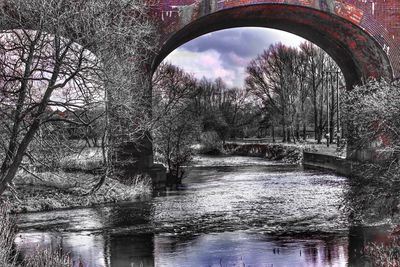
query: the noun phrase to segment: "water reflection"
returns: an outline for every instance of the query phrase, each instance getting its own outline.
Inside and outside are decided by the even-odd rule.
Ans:
[[[19,219],[20,232],[16,243],[23,253],[29,253],[37,246],[60,246],[70,252],[76,266],[80,259],[88,266],[281,266],[368,266],[360,252],[367,241],[376,238],[371,234],[377,231],[353,227],[349,223],[347,211],[339,208],[348,192],[347,179],[326,173],[313,171],[305,171],[298,168],[254,158],[236,157],[232,158],[207,158],[197,159],[196,166],[191,168],[189,175],[184,181],[184,186],[148,200],[94,208],[21,215]]]
[[[36,247],[60,246],[65,250],[71,251],[71,256],[75,266],[79,266],[80,260],[86,266],[92,267],[97,266],[184,266],[347,266],[348,257],[347,250],[348,241],[346,237],[319,239],[313,240],[286,238],[275,238],[267,236],[261,236],[239,232],[232,232],[228,233],[206,234],[198,236],[184,237],[179,237],[168,235],[143,234],[139,235],[120,235],[106,234],[102,235],[85,233],[70,233],[66,234],[52,233],[25,233],[20,235],[16,241],[20,249],[28,254]]]
[[[153,234],[145,234],[141,235],[111,235],[109,238],[110,241],[109,246],[109,252],[110,266],[134,266],[132,267],[141,266],[154,266],[154,247],[155,247]]]
[[[268,266],[346,266],[347,260],[347,240],[344,238],[330,241],[322,240],[275,240],[270,237],[262,237],[255,235],[238,232],[233,233],[225,233],[204,235],[192,240],[182,242],[178,240],[174,242],[175,238],[166,236],[157,236],[155,239],[155,262],[157,266]]]

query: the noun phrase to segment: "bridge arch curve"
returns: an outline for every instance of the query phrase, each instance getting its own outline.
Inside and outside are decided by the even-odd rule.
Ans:
[[[166,35],[159,51],[153,61],[152,70],[154,71],[166,56],[178,47],[191,40],[208,33],[229,28],[242,27],[263,27],[281,30],[295,34],[309,40],[323,49],[334,59],[343,72],[348,89],[369,77],[393,79],[393,72],[390,60],[380,44],[370,35],[360,27],[350,21],[331,13],[308,7],[298,5],[284,4],[263,3],[232,7],[198,17],[171,34]]]

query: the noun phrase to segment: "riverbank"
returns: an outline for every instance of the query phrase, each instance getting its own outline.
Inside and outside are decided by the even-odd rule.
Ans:
[[[104,204],[135,200],[150,195],[152,191],[151,178],[136,178],[131,185],[126,185],[116,180],[108,178],[97,192],[90,194],[91,190],[101,177],[97,175],[80,172],[58,172],[28,173],[21,171],[14,180],[15,187],[15,191],[7,190],[3,197],[7,199],[10,203],[10,211],[13,213],[20,213],[44,211],[82,207],[90,207]]]
[[[345,148],[338,148],[335,144],[328,147],[324,144],[317,144],[312,142],[308,143],[270,143],[253,140],[240,140],[227,142],[223,146],[224,154],[231,155],[245,156],[267,158],[265,159],[286,162],[292,164],[301,164],[306,167],[310,168],[323,169],[336,172],[338,174],[346,176],[352,175],[353,167],[357,165],[356,163],[346,160],[345,154]]]
[[[93,193],[90,192],[100,180],[103,174],[100,170],[103,165],[102,153],[101,148],[86,148],[79,153],[68,156],[60,160],[57,170],[46,168],[42,165],[34,166],[20,170],[13,181],[15,188],[7,190],[3,196],[10,203],[9,208],[12,213],[21,213],[45,211],[83,207],[89,207],[112,203],[136,200],[151,195],[152,191],[152,183],[150,177],[135,177],[129,184],[124,184],[115,179],[107,178],[99,190]]]
[[[294,164],[302,164],[304,145],[299,144],[271,143],[248,143],[232,142],[228,142],[223,145],[224,154],[230,155],[241,156],[259,157],[268,159],[269,160],[280,161],[289,163]]]

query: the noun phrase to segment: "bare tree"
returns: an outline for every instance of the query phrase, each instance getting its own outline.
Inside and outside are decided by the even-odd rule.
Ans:
[[[246,84],[249,91],[260,99],[266,105],[270,105],[280,117],[282,121],[283,142],[290,141],[293,133],[293,120],[296,111],[295,106],[297,97],[296,78],[295,74],[297,70],[297,49],[287,47],[280,43],[276,45],[272,45],[259,56],[251,62],[247,69],[248,76],[246,80]]]
[[[320,49],[311,43],[305,42],[300,45],[300,49],[305,56],[307,60],[307,65],[309,66],[308,81],[308,87],[310,88],[313,108],[314,130],[315,139],[320,143],[321,143],[323,127],[322,122],[322,110],[320,110],[323,106],[317,103],[321,103],[322,98],[322,85],[324,66],[325,53]],[[320,101],[317,100],[321,99]]]
[[[198,93],[196,79],[179,68],[169,64],[162,64],[158,69],[153,78],[154,84],[154,94],[153,98],[154,104],[154,115],[155,128],[154,126],[155,151],[156,155],[160,161],[164,163],[167,167],[169,179],[176,182],[180,182],[184,174],[182,166],[190,161],[193,153],[191,146],[195,142],[200,130],[198,117],[192,108],[192,100]]]
[[[248,76],[246,80],[246,84],[249,91],[261,101],[268,112],[268,117],[277,116],[281,119],[282,130],[283,134],[283,141],[300,140],[300,122],[302,122],[303,132],[303,139],[306,140],[307,125],[309,110],[307,103],[310,103],[313,108],[313,114],[315,138],[320,143],[322,138],[322,134],[326,128],[328,122],[327,115],[326,104],[328,100],[327,94],[328,86],[330,93],[330,122],[331,126],[335,123],[334,116],[336,112],[336,101],[334,89],[336,89],[337,77],[330,76],[329,83],[327,77],[328,73],[338,72],[339,81],[343,80],[342,76],[336,64],[324,51],[310,43],[305,42],[298,48],[289,48],[281,44],[272,45],[259,56],[251,62],[247,69]],[[334,128],[330,127],[331,134],[333,141]]]
[[[151,38],[154,29],[151,22],[147,19],[145,4],[140,1],[87,1],[11,0],[5,2],[1,9],[0,26],[4,29],[11,29],[3,33],[0,51],[0,55],[3,66],[0,82],[3,88],[1,94],[2,116],[7,124],[2,132],[4,137],[1,144],[6,152],[2,160],[0,179],[0,195],[5,190],[15,176],[35,137],[43,124],[54,121],[89,124],[81,115],[75,114],[75,121],[58,115],[57,109],[67,110],[73,114],[75,109],[90,109],[104,100],[104,94],[108,104],[106,110],[107,117],[106,124],[108,129],[111,121],[115,127],[113,142],[132,139],[132,135],[127,133],[126,124],[133,121],[137,133],[142,129],[142,121],[138,115],[148,102],[150,84],[149,71],[145,69],[150,57],[150,52],[155,43]],[[110,163],[107,151],[104,163]],[[110,140],[106,133],[102,140]],[[104,147],[110,147],[107,141]]]
[[[56,35],[51,36],[41,31],[21,31],[6,32],[6,37],[12,40],[5,43],[2,47],[2,63],[4,67],[1,77],[4,84],[5,101],[2,103],[4,118],[8,118],[6,126],[8,130],[5,143],[6,151],[1,167],[2,179],[0,185],[0,194],[5,190],[7,183],[11,182],[28,150],[30,144],[34,139],[41,126],[45,123],[58,120],[69,121],[69,119],[60,117],[54,109],[61,108],[67,109],[77,107],[94,105],[100,97],[97,87],[90,78],[96,75],[98,62],[96,59],[92,59],[86,49]]]

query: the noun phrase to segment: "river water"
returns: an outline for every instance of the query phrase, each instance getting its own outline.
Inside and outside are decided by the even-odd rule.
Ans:
[[[154,196],[140,201],[90,208],[56,211],[21,215],[18,222],[20,231],[15,242],[22,252],[28,254],[38,247],[61,247],[70,253],[75,265],[80,261],[89,267],[110,266],[238,266],[369,266],[360,253],[366,241],[376,238],[377,228],[353,226],[349,221],[348,209],[344,208],[344,196],[349,189],[346,178],[320,171],[303,170],[299,167],[257,158],[239,157],[196,157],[180,187],[162,192],[156,192]]]

